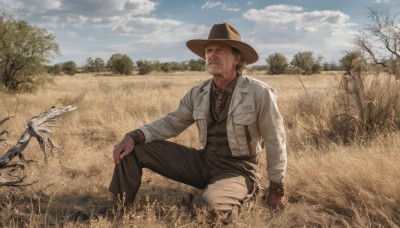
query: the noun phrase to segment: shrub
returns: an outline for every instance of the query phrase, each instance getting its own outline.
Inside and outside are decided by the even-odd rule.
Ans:
[[[114,73],[124,75],[130,75],[133,69],[133,63],[130,57],[126,55],[120,54],[113,54],[110,58],[107,63],[107,68],[108,68]]]
[[[339,83],[338,88],[332,95],[321,100],[321,94],[307,94],[299,98],[297,102],[293,107],[292,113],[287,114],[288,118],[285,121],[291,140],[291,148],[303,149],[307,146],[324,147],[331,143],[344,144],[348,145],[368,143],[380,135],[400,130],[400,85],[393,77],[385,76],[362,76],[361,66],[357,65],[353,65],[353,69],[350,74],[345,74]]]
[[[346,53],[345,54],[339,61],[342,69],[346,71],[347,73],[351,73],[350,72],[352,68],[352,62],[357,59],[364,59],[364,57],[361,51],[350,51]]]
[[[47,67],[47,73],[54,75],[60,75],[62,72],[62,64],[60,63],[56,64],[55,64],[52,66]]]
[[[62,64],[62,71],[67,74],[71,76],[75,75],[76,71],[77,73],[77,68],[75,62],[73,61],[67,61]]]
[[[103,72],[105,69],[105,63],[103,59],[99,58],[91,59],[93,58],[88,58],[84,67],[84,71],[87,72],[92,72],[90,73],[97,72]]]
[[[283,55],[279,53],[276,53],[269,55],[267,59],[266,60],[268,68],[268,73],[271,74],[275,75],[276,74],[281,74],[285,73],[288,67],[288,63],[287,58]]]
[[[340,88],[335,96],[336,103],[331,109],[338,110],[336,114],[331,116],[331,124],[332,128],[343,143],[362,142],[369,141],[374,138],[379,134],[395,131],[400,129],[400,85],[394,81],[391,77],[385,78],[374,77],[367,84],[365,78],[360,76],[358,72],[354,72],[347,74],[341,82]]]
[[[191,59],[187,64],[188,69],[190,69],[192,71],[204,71],[205,69],[205,60],[201,59],[196,59],[198,60]]]
[[[300,68],[302,70],[302,74],[305,75],[310,75],[315,73],[319,73],[321,69],[321,67],[320,63],[323,57],[319,57],[315,60],[313,56],[313,53],[308,51],[309,52],[300,52],[294,55],[292,60],[290,64],[294,67]]]
[[[150,73],[151,71],[152,65],[151,61],[144,60],[140,60],[136,62],[137,65],[139,70],[137,71],[139,71],[139,75],[145,75]]]

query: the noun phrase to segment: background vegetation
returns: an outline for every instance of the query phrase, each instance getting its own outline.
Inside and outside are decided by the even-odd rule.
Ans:
[[[24,20],[15,19],[11,16],[2,14],[0,17],[0,90],[11,92],[16,92],[20,91],[25,92],[30,92],[35,90],[40,85],[44,84],[45,80],[40,80],[44,72],[44,64],[50,60],[52,54],[58,53],[58,46],[54,41],[54,35],[48,34],[46,30],[30,25]]]
[[[209,77],[204,72],[204,59],[179,62],[165,62],[142,60],[134,61],[126,54],[116,53],[106,61],[98,57],[88,58],[84,66],[78,66],[73,60],[49,66],[50,57],[58,53],[58,46],[50,33],[4,13],[0,18],[0,118],[14,116],[0,127],[10,130],[10,139],[1,138],[0,151],[7,151],[24,131],[22,123],[55,104],[61,106],[73,105],[79,108],[61,119],[52,133],[54,140],[62,147],[45,163],[38,146],[33,141],[26,149],[26,157],[35,162],[13,164],[25,168],[18,171],[26,176],[25,183],[36,183],[18,188],[6,186],[0,187],[0,221],[2,226],[87,226],[192,227],[213,225],[201,214],[194,216],[182,199],[185,193],[199,191],[166,179],[146,170],[136,205],[118,211],[107,190],[113,168],[111,153],[113,146],[126,132],[163,115],[174,108],[187,90],[196,83]],[[271,212],[261,199],[244,207],[236,227],[297,226],[400,227],[399,155],[400,137],[399,29],[396,25],[396,15],[369,10],[369,22],[364,31],[354,38],[355,49],[345,52],[339,62],[325,62],[311,51],[297,52],[290,61],[280,53],[274,53],[266,58],[266,66],[253,66],[245,72],[270,85],[278,92],[279,106],[284,118],[288,141],[289,159],[286,200],[287,206],[284,211]],[[199,147],[194,126],[172,140],[191,147]],[[265,169],[265,153],[261,158],[261,166]],[[147,75],[145,78],[128,75]]]
[[[23,174],[27,175],[24,183],[38,182],[30,186],[20,188],[1,186],[0,191],[0,226],[89,226],[188,227],[211,226],[200,216],[194,217],[182,199],[185,193],[195,193],[199,190],[166,179],[146,170],[136,204],[124,211],[115,211],[112,199],[107,190],[113,169],[111,153],[113,146],[126,132],[163,115],[174,108],[179,100],[192,85],[209,77],[203,73],[184,73],[185,77],[175,73],[171,75],[140,77],[125,76],[117,77],[95,76],[91,74],[78,74],[73,77],[67,76],[56,77],[54,84],[49,85],[33,94],[1,94],[0,116],[15,116],[1,126],[11,131],[11,138],[0,146],[2,152],[14,144],[24,129],[23,122],[42,111],[46,110],[58,99],[57,106],[73,105],[78,108],[55,122],[56,127],[51,134],[53,141],[61,147],[46,163],[37,143],[33,140],[25,151],[25,157],[35,161],[27,164],[15,161],[24,165]],[[300,76],[301,82],[288,75],[277,76],[252,75],[272,86],[278,92],[278,103],[284,117],[288,141],[289,156],[286,201],[287,209],[278,213],[270,211],[260,199],[250,208],[245,208],[240,215],[237,227],[343,226],[360,227],[378,226],[395,227],[400,225],[399,163],[400,134],[396,130],[387,131],[366,142],[345,144],[332,142],[329,132],[330,115],[342,113],[335,102],[338,91],[345,91],[340,87],[341,73]],[[193,126],[182,134],[170,140],[192,147],[199,147],[196,130]],[[390,76],[381,75],[381,83],[386,86]],[[265,167],[265,154],[263,154],[261,167]],[[373,90],[381,95],[385,94],[385,90]],[[267,183],[265,171],[262,179]],[[396,110],[395,116],[399,120],[399,114]]]

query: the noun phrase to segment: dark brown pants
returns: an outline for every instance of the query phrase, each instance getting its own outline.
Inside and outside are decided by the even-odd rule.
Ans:
[[[206,151],[198,150],[168,141],[155,141],[150,143],[135,145],[135,150],[123,159],[120,165],[116,165],[109,189],[116,197],[124,196],[126,205],[133,202],[141,184],[142,168],[147,168],[161,175],[173,180],[184,183],[202,190],[200,194],[194,198],[193,205],[197,208],[207,206],[214,209],[224,211],[230,210],[235,206],[240,206],[242,200],[246,197],[253,187],[253,183],[249,177],[233,168],[235,164],[230,164],[215,157],[208,156]]]

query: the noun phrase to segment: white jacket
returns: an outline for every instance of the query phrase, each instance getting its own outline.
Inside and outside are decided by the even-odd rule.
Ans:
[[[232,96],[227,118],[227,136],[232,155],[238,157],[259,154],[263,149],[265,144],[267,155],[267,169],[269,180],[280,183],[284,181],[287,163],[287,157],[284,126],[282,118],[277,105],[275,91],[263,82],[246,76],[239,76]],[[181,100],[177,108],[161,118],[150,123],[144,125],[139,128],[145,136],[146,143],[155,140],[161,140],[176,136],[195,122],[198,129],[198,137],[201,144],[205,149],[207,142],[207,115],[210,110],[210,95],[212,79],[208,79],[191,88]],[[246,131],[250,136],[246,135]]]

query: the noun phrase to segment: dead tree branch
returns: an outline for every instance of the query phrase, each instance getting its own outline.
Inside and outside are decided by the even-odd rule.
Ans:
[[[377,65],[383,66],[391,73],[395,74],[397,80],[400,80],[400,69],[399,65],[400,59],[400,37],[399,14],[393,14],[389,11],[380,11],[369,9],[368,16],[369,22],[366,27],[355,36],[353,43],[362,51],[366,53],[371,61]]]
[[[48,158],[47,149],[52,149],[56,146],[53,142],[48,136],[47,134],[51,132],[51,128],[55,126],[48,123],[54,121],[58,117],[68,112],[70,112],[76,109],[76,107],[69,106],[60,109],[54,107],[47,111],[43,112],[37,116],[33,117],[33,118],[24,124],[26,129],[19,139],[16,145],[7,151],[4,155],[0,157],[0,168],[3,167],[16,156],[19,156],[20,159],[24,161],[24,157],[22,153],[29,143],[31,137],[35,137],[39,143],[40,146],[44,154],[45,160]]]
[[[10,133],[6,130],[2,130],[0,133],[0,142],[4,142],[8,140],[9,134]],[[12,118],[12,116],[8,116],[10,117],[7,117],[2,120],[0,120],[0,125],[2,124],[11,118]],[[1,138],[1,136],[2,136],[5,135],[5,138]]]

